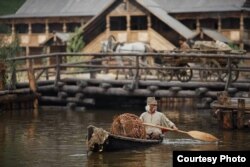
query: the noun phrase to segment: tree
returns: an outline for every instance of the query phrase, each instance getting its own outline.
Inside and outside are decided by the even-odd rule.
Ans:
[[[71,34],[71,35],[67,43],[67,46],[66,51],[70,53],[75,53],[80,52],[83,48],[85,44],[83,40],[83,30],[80,28],[75,28],[75,32]],[[68,55],[67,60],[68,64],[70,62],[77,62],[81,61],[81,57],[77,56],[71,56],[69,57]]]
[[[82,34],[83,32],[81,28],[76,28],[74,33],[71,36],[68,42],[67,43],[67,52],[74,52],[72,53],[80,52],[84,46],[85,44],[83,40],[83,36]]]
[[[3,76],[4,85],[9,82],[10,88],[15,88],[16,78],[16,62],[11,61],[7,61],[7,59],[13,58],[17,56],[17,55],[21,53],[21,49],[19,40],[17,35],[12,36],[10,35],[5,35],[5,37],[0,38],[0,61],[2,65],[2,71],[6,71],[7,66],[8,67],[9,75],[10,75],[8,78],[8,75],[2,74]],[[10,43],[7,39],[10,38],[11,38],[12,38]]]

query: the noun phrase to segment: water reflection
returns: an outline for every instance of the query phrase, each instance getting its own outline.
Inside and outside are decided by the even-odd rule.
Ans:
[[[115,152],[100,154],[93,154],[89,155],[88,160],[88,165],[89,167],[96,166],[109,166],[107,167],[118,166],[129,167],[133,166],[140,167],[164,166],[168,165],[171,160],[170,154],[168,154],[163,150],[165,149],[159,149],[155,150],[152,146],[150,149],[142,150],[143,149],[129,151],[125,151]]]
[[[37,167],[52,166],[58,167],[63,166],[102,166],[106,166],[110,167],[115,166],[122,166],[126,167],[135,166],[143,167],[158,166],[172,166],[172,152],[175,150],[250,150],[250,140],[249,129],[243,130],[234,130],[232,131],[220,129],[216,120],[210,115],[210,110],[196,110],[189,104],[193,102],[182,101],[180,105],[172,104],[172,101],[165,103],[159,109],[171,119],[180,129],[185,131],[196,130],[207,132],[216,136],[221,140],[217,143],[211,143],[198,141],[185,134],[173,132],[167,133],[162,144],[147,148],[99,154],[91,154],[87,156],[86,151],[85,139],[87,126],[91,124],[109,130],[114,117],[117,115],[127,112],[139,115],[143,112],[144,107],[137,109],[131,108],[115,110],[113,109],[92,109],[85,112],[61,111],[18,111],[8,112],[0,117],[0,166],[6,167],[13,166],[23,167],[35,166]]]

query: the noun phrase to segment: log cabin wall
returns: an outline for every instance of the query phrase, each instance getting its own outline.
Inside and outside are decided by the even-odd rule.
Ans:
[[[148,32],[146,31],[148,30],[150,25],[151,25],[150,20],[148,17],[150,17],[150,14],[135,4],[135,3],[126,0],[121,3],[109,13],[106,17],[107,28],[106,31],[107,36],[112,35],[114,35],[118,41],[123,42],[129,42],[140,41],[149,42]]]
[[[48,49],[41,45],[42,43],[52,37],[55,32],[60,32],[67,33],[74,32],[76,28],[84,25],[91,17],[85,17],[60,17],[38,18],[22,18],[10,19],[4,20],[4,24],[5,23],[12,34],[18,33],[19,38],[20,40],[20,44],[24,51],[24,55],[40,54],[45,53],[52,53],[53,51],[57,52],[58,50],[61,51],[65,51],[65,45],[64,48],[59,47],[59,49]]]
[[[108,39],[109,35],[113,35],[118,42],[137,42],[137,41],[149,43],[155,50],[171,50],[176,47],[171,42],[177,39],[175,31],[166,31],[167,29],[171,30],[171,28],[165,28],[165,24],[158,19],[145,9],[133,1],[127,0],[122,1],[118,1],[111,6],[107,11],[103,12],[100,16],[96,18],[92,25],[97,24],[95,29],[91,31],[91,28],[84,30],[84,40],[86,45],[83,51],[88,53],[95,52],[99,52],[101,49],[101,42]],[[168,40],[168,35],[172,41]],[[173,33],[175,35],[172,39]],[[157,22],[157,27],[155,26]],[[91,25],[87,27],[92,27]],[[166,32],[164,36],[164,31]]]
[[[96,52],[100,51],[100,41],[107,39],[108,36],[112,34],[121,42],[143,41],[148,42],[152,45],[154,45],[157,50],[168,50],[177,45],[178,34],[173,30],[160,21],[134,0],[117,0],[111,5],[107,11],[102,13],[101,17],[95,20],[85,34],[84,39],[85,43],[90,45],[83,51],[92,52]],[[169,13],[189,28],[197,31],[202,27],[211,28],[217,30],[233,41],[239,44],[242,49],[249,48],[250,42],[250,15],[248,10],[243,10],[239,11],[206,12]],[[53,32],[73,32],[75,27],[84,26],[93,16],[84,16],[71,16],[49,17],[34,18],[30,17],[26,18],[10,18],[1,20],[1,22],[6,24],[12,33],[18,32],[21,40],[21,46],[27,50],[26,47],[41,47],[40,44],[50,38],[53,34]],[[244,7],[249,7],[249,1],[245,1]],[[27,51],[25,55],[29,55]]]
[[[197,14],[198,13],[186,13],[172,14],[175,18],[179,20],[185,25],[191,29],[194,30],[199,31],[201,27],[206,28],[208,28],[216,30],[240,46],[241,49],[246,49],[250,47],[246,46],[250,44],[250,12],[248,11],[231,12],[227,11],[229,12],[207,12],[205,13],[201,12]]]

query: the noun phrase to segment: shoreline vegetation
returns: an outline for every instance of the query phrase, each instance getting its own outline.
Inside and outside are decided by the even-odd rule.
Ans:
[[[3,15],[12,14],[16,12],[26,0],[1,0],[0,3],[0,16]]]

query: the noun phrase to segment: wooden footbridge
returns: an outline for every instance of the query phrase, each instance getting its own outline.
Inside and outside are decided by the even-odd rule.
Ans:
[[[207,99],[210,102],[216,99],[218,93],[225,90],[233,97],[237,96],[248,95],[250,88],[250,83],[245,76],[250,74],[250,68],[247,64],[250,58],[250,56],[245,54],[221,53],[192,53],[168,52],[164,53],[129,53],[104,53],[58,53],[28,56],[7,60],[14,62],[22,62],[12,74],[17,78],[17,82],[13,82],[12,89],[0,91],[0,98],[5,95],[16,94],[24,94],[30,92],[34,93],[38,99],[39,104],[43,105],[60,106],[66,106],[73,108],[81,106],[92,105],[99,99],[105,100],[109,97],[117,97],[112,100],[120,98],[118,97],[142,98],[149,96],[164,97],[189,98]],[[140,61],[149,57],[160,60],[159,62],[149,65]],[[116,64],[115,59],[116,56],[120,56],[125,62],[123,66]],[[119,76],[115,75],[117,70],[123,71]],[[25,80],[30,82],[22,82],[21,79]],[[39,60],[40,64],[36,64]]]

